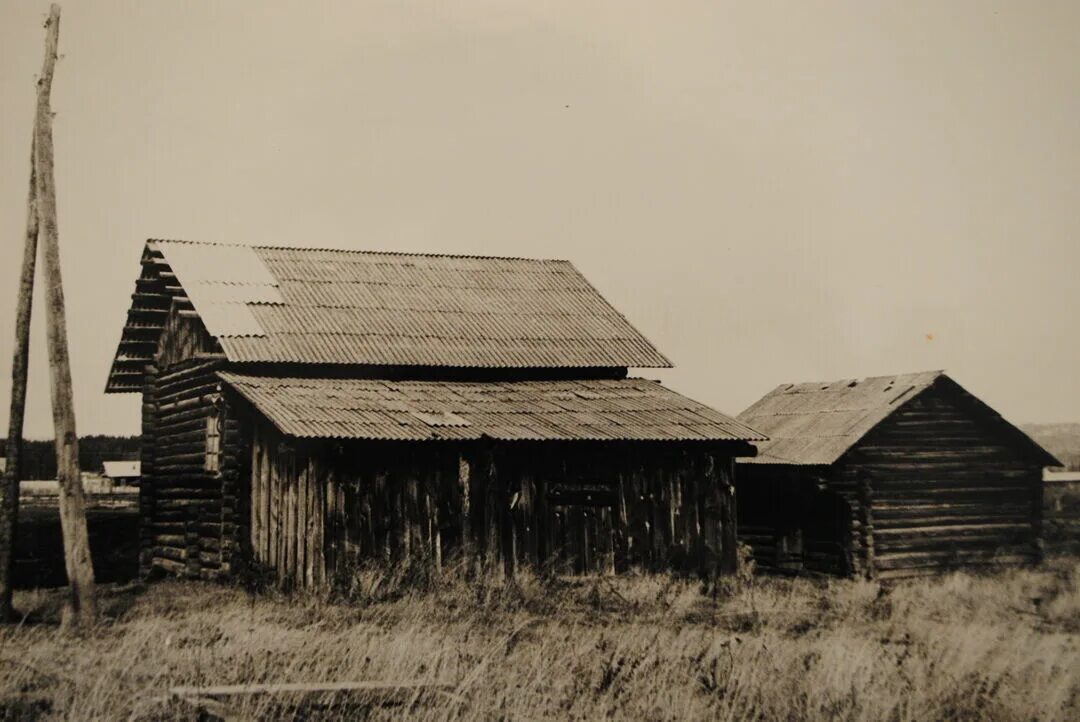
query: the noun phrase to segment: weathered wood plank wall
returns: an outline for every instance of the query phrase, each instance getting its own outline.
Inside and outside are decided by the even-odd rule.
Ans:
[[[300,443],[283,437],[268,423],[257,418],[251,448],[251,508],[250,541],[254,560],[275,571],[282,585],[312,587],[347,583],[349,575],[363,562],[414,563],[436,567],[463,558],[469,567],[478,564],[512,573],[520,564],[565,573],[610,573],[637,566],[653,569],[673,567],[708,575],[727,570],[735,563],[732,455],[688,446],[672,450],[635,450],[636,446],[424,443]]]

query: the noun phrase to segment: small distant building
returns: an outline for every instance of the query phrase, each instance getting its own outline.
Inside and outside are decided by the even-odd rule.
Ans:
[[[132,486],[138,485],[141,475],[141,461],[117,460],[112,461],[103,461],[101,475],[113,485]]]
[[[1047,469],[1044,475],[1045,513],[1045,533],[1048,546],[1056,550],[1075,554],[1080,551],[1080,472],[1061,469]]]
[[[873,577],[905,576],[988,562],[1015,563],[1037,561],[1042,551],[1043,467],[1060,465],[1052,455],[945,374],[937,371],[904,375],[779,386],[737,417],[767,436],[755,458],[739,460],[737,474],[739,533],[761,565]]]

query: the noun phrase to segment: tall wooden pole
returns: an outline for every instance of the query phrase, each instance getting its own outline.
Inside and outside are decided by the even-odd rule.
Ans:
[[[15,539],[17,526],[23,427],[28,369],[28,353],[34,277],[36,262],[38,230],[34,170],[35,159],[32,142],[31,168],[24,249],[17,299],[9,426],[6,449],[7,464],[0,488],[0,622],[13,621],[12,595],[14,580]]]
[[[94,577],[89,547],[84,495],[78,462],[78,439],[76,433],[70,365],[67,342],[65,309],[60,265],[55,186],[53,170],[53,143],[51,123],[50,90],[57,53],[60,7],[53,3],[46,26],[47,31],[44,67],[38,83],[37,115],[35,129],[35,182],[39,231],[42,242],[46,289],[47,337],[51,376],[51,394],[57,461],[61,523],[64,541],[66,569],[71,592],[65,607],[65,622],[92,623],[97,617]]]

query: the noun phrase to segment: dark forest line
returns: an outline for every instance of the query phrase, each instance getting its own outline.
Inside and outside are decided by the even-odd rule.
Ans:
[[[81,470],[89,472],[100,472],[103,460],[135,460],[139,459],[140,436],[122,436],[90,435],[79,438],[79,461]],[[56,479],[56,461],[53,440],[24,440],[23,445],[22,479]],[[0,456],[6,457],[6,439],[0,439]]]

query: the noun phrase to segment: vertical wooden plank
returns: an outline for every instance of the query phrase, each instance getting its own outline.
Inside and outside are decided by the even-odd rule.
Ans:
[[[688,455],[687,463],[690,468],[686,478],[688,488],[686,492],[692,503],[694,516],[697,522],[694,538],[691,543],[691,565],[703,579],[707,579],[714,573],[718,563],[715,555],[718,551],[716,547],[719,538],[717,526],[718,522],[717,509],[712,508],[710,495],[714,493],[713,487],[715,483],[713,461],[707,452],[703,455],[696,452]]]
[[[615,503],[611,511],[612,545],[612,573],[624,573],[628,567],[628,540],[626,475],[622,468],[617,468],[615,474]]]
[[[536,514],[535,493],[536,495],[534,476],[532,472],[528,470],[528,462],[522,466],[521,480],[518,504],[518,516],[522,542],[522,546],[520,558],[525,564],[537,569],[540,563],[538,548]]]
[[[279,582],[284,582],[286,571],[284,561],[284,551],[285,511],[285,476],[283,468],[283,455],[275,440],[273,442],[272,488],[272,510],[274,517],[272,547],[272,558]]]
[[[682,504],[681,491],[682,477],[679,466],[679,460],[677,456],[669,460],[669,469],[665,475],[667,484],[667,497],[669,501],[669,526],[671,538],[670,548],[674,551],[676,557],[682,557],[687,550],[682,546],[683,536],[683,530],[681,508]]]
[[[714,461],[714,466],[717,470],[717,490],[719,494],[720,513],[721,555],[719,572],[727,574],[734,574],[738,572],[738,560],[737,515],[734,478],[735,471],[734,458],[726,455],[718,455]]]
[[[271,486],[272,472],[272,464],[267,436],[264,432],[260,431],[260,472],[259,483],[262,495],[259,514],[262,520],[259,544],[260,545],[261,561],[268,567],[271,563],[271,545],[272,531],[271,504],[273,493]]]
[[[377,493],[376,489],[377,477],[376,473],[366,473],[363,480],[363,484],[360,490],[360,513],[362,517],[364,533],[362,555],[367,559],[378,559],[382,552],[382,540],[379,535],[380,530],[382,526],[376,512],[376,506],[373,500],[373,495]]]
[[[316,537],[316,521],[315,488],[317,484],[317,463],[315,457],[311,456],[308,460],[308,483],[306,505],[307,528],[305,542],[306,580],[309,588],[314,588],[315,583],[316,549],[315,545]]]
[[[306,520],[304,512],[304,497],[306,485],[307,473],[306,455],[298,452],[294,461],[295,489],[294,501],[295,505],[295,550],[294,554],[295,564],[295,584],[299,587],[303,587],[305,583],[306,547],[305,541],[306,527]]]
[[[485,564],[489,566],[495,564],[499,560],[501,548],[501,537],[500,533],[501,517],[503,495],[499,486],[499,480],[495,469],[492,451],[488,448],[483,451],[485,488],[486,493],[484,519],[486,540],[484,546]]]
[[[499,472],[496,467],[493,454],[491,463],[492,473],[492,486],[495,490],[494,500],[497,507],[500,543],[503,566],[503,572],[506,579],[514,578],[516,556],[514,534],[514,527],[513,510],[511,510],[509,489],[513,487],[512,476],[508,474],[504,478],[500,478]]]
[[[370,498],[377,526],[376,534],[378,546],[377,556],[385,563],[390,563],[393,558],[392,521],[392,500],[386,471],[379,469],[375,472],[372,491]]]
[[[588,574],[592,571],[593,556],[591,547],[594,537],[590,532],[592,510],[587,508],[579,508],[578,524],[579,528],[577,532],[580,536],[579,548],[581,573]]]
[[[341,527],[338,516],[337,497],[338,475],[338,467],[336,463],[328,468],[324,484],[325,497],[324,502],[324,515],[325,535],[323,545],[325,557],[325,575],[329,587],[341,581],[339,567],[341,545]]]
[[[314,501],[315,497],[314,491],[315,485],[315,461],[314,456],[308,456],[305,491],[305,534],[304,541],[305,573],[305,584],[309,589],[315,587],[315,552],[314,543],[316,534],[315,529],[315,522],[316,518]]]
[[[552,550],[551,524],[550,511],[547,496],[547,484],[544,475],[533,476],[533,483],[534,493],[533,497],[535,534],[537,548],[536,553],[536,563],[538,568],[547,564],[551,560]]]
[[[569,572],[575,574],[580,573],[579,561],[581,557],[579,548],[580,544],[580,538],[576,530],[580,522],[578,511],[574,506],[560,506],[560,541],[563,559],[565,566]]]
[[[646,479],[649,489],[649,495],[651,558],[653,568],[657,569],[666,564],[667,556],[664,540],[666,517],[662,488],[662,468],[654,462],[650,461],[645,464]]]
[[[387,472],[386,478],[387,490],[387,497],[389,504],[389,544],[391,561],[397,562],[402,559],[404,528],[402,516],[402,498],[401,479],[396,469]]]
[[[261,509],[263,492],[259,482],[261,471],[261,452],[257,425],[252,431],[251,470],[250,539],[253,557],[255,561],[260,561],[260,544],[262,529]]]
[[[283,522],[281,554],[282,579],[287,583],[294,575],[293,560],[293,554],[295,547],[293,542],[294,524],[293,514],[294,508],[292,501],[293,484],[294,480],[291,471],[288,452],[280,454],[280,463],[283,498]]]
[[[337,558],[335,564],[335,573],[346,578],[354,572],[350,566],[355,560],[349,559],[348,548],[348,530],[346,500],[346,485],[351,482],[348,474],[338,471],[335,475],[335,501],[337,524],[339,529],[338,540]]]
[[[873,515],[873,497],[872,480],[868,474],[862,473],[858,480],[858,494],[860,530],[863,555],[863,571],[868,579],[875,577],[875,545]]]
[[[705,453],[699,462],[703,464],[700,482],[698,486],[698,497],[701,501],[699,508],[699,514],[702,521],[702,552],[699,566],[703,579],[714,580],[720,568],[721,551],[721,500],[723,493],[720,487],[720,480],[715,457],[710,453]]]
[[[313,495],[314,537],[312,548],[314,557],[313,577],[315,588],[326,588],[325,523],[325,480],[323,472],[324,463],[315,463],[315,469]]]
[[[426,541],[423,534],[424,526],[421,511],[422,464],[410,464],[406,472],[407,476],[406,488],[407,492],[406,501],[406,511],[409,527],[409,540],[408,545],[411,557],[418,562],[423,562],[426,550]]]
[[[458,475],[459,513],[460,517],[458,523],[462,558],[470,561],[475,552],[476,547],[475,538],[475,528],[472,517],[471,499],[472,493],[472,468],[468,457],[464,449],[458,451]]]
[[[735,482],[736,467],[734,457],[729,456],[724,459],[722,479],[725,502],[722,531],[723,555],[721,571],[730,574],[737,574],[740,570],[740,564],[738,542],[738,522],[737,507],[738,501]]]
[[[276,455],[272,453],[270,436],[264,433],[262,439],[264,454],[263,468],[267,494],[265,499],[267,514],[265,561],[268,568],[276,569],[276,553],[277,497],[275,485],[276,473]]]
[[[298,466],[296,462],[296,452],[292,451],[288,456],[287,466],[288,474],[288,509],[289,515],[288,544],[287,554],[289,563],[287,569],[290,585],[296,585],[302,581],[297,553],[298,549],[299,525],[298,503],[299,481]]]
[[[437,459],[434,464],[432,472],[428,477],[425,515],[427,519],[430,550],[430,556],[434,563],[437,570],[442,570],[442,550],[439,493],[442,487],[442,470]]]
[[[640,466],[632,456],[625,468],[623,476],[624,491],[626,496],[627,524],[627,549],[628,565],[647,566],[648,551],[649,547],[646,516],[645,512],[646,502],[641,485]]]
[[[682,520],[682,533],[681,544],[689,560],[693,560],[697,556],[700,536],[700,524],[698,512],[697,491],[700,484],[700,476],[701,470],[697,454],[684,451],[680,456],[680,504]]]

